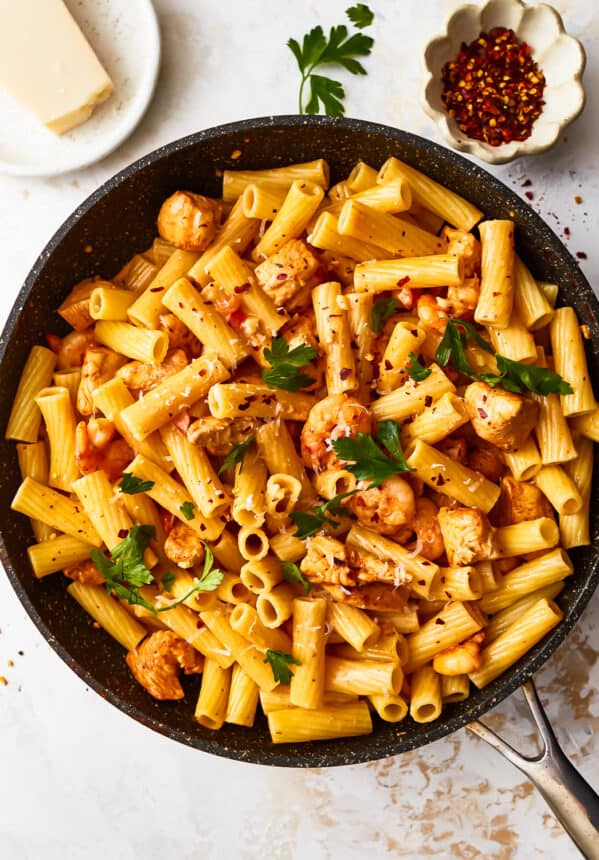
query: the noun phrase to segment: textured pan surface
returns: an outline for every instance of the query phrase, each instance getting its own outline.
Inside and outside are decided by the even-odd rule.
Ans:
[[[479,167],[448,150],[419,137],[387,127],[354,120],[291,116],[250,120],[207,130],[175,142],[146,156],[116,175],[84,202],[55,234],[36,262],[14,306],[0,341],[0,412],[4,428],[22,368],[31,346],[42,341],[44,330],[63,332],[55,310],[74,282],[96,273],[111,277],[130,256],[148,245],[155,234],[155,219],[161,201],[179,187],[217,196],[220,188],[217,170],[225,168],[260,168],[325,157],[331,165],[333,183],[345,176],[358,157],[377,167],[388,157],[395,154],[476,203],[491,218],[513,218],[517,226],[517,245],[522,256],[537,277],[560,285],[560,302],[573,305],[582,320],[591,325],[592,337],[588,350],[592,379],[599,379],[599,305],[574,259],[546,224],[510,190]],[[508,672],[466,702],[449,706],[439,722],[420,726],[408,719],[395,725],[377,721],[372,736],[309,744],[272,746],[263,720],[253,730],[229,726],[216,734],[195,724],[192,717],[199,679],[185,680],[187,694],[183,703],[157,703],[130,677],[121,648],[100,630],[94,629],[86,613],[65,594],[65,580],[60,574],[36,581],[29,568],[25,548],[33,540],[26,519],[8,508],[19,481],[15,444],[2,441],[0,553],[11,583],[29,615],[61,658],[103,697],[140,722],[184,744],[238,760],[274,765],[316,767],[349,764],[381,758],[419,747],[460,728],[505,698],[542,665],[572,628],[590,598],[599,578],[596,552],[589,547],[571,552],[576,570],[558,601],[566,613],[565,621]],[[599,488],[595,474],[592,505],[592,534],[598,536]],[[236,160],[230,157],[237,149],[242,153]]]

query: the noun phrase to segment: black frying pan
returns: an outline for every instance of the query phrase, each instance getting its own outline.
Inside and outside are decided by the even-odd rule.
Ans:
[[[123,170],[88,198],[55,234],[34,265],[10,315],[0,343],[0,411],[4,427],[29,348],[43,340],[44,330],[63,332],[56,308],[74,283],[95,273],[111,277],[129,257],[149,244],[156,233],[155,220],[161,201],[179,187],[217,196],[221,193],[217,170],[225,168],[261,168],[324,157],[331,165],[333,183],[344,177],[359,157],[376,167],[395,154],[474,202],[491,218],[512,218],[517,226],[517,249],[536,277],[560,285],[560,302],[572,305],[593,332],[588,351],[591,375],[599,380],[599,305],[577,264],[549,227],[517,196],[487,172],[447,149],[411,134],[367,122],[321,117],[290,116],[242,121],[204,131],[165,146]],[[252,729],[228,726],[215,733],[193,723],[198,678],[186,680],[186,699],[179,703],[157,703],[133,680],[124,662],[122,649],[103,632],[94,628],[85,612],[65,594],[65,582],[60,573],[37,582],[30,570],[25,549],[33,538],[26,518],[10,511],[9,504],[20,482],[14,444],[1,440],[2,465],[0,485],[3,513],[0,534],[0,553],[11,582],[29,615],[61,658],[103,697],[142,723],[182,743],[228,758],[271,765],[313,767],[350,764],[386,757],[427,744],[466,725],[513,692],[547,660],[579,618],[599,580],[597,552],[590,547],[571,551],[576,570],[558,600],[566,615],[561,624],[506,673],[463,703],[448,705],[439,721],[423,726],[408,719],[398,724],[386,724],[376,719],[372,736],[299,745],[272,746],[263,719]],[[592,505],[592,536],[598,535],[599,483],[594,476]],[[235,150],[242,152],[238,159],[230,158]]]

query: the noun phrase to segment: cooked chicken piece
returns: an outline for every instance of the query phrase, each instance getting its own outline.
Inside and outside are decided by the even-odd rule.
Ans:
[[[433,668],[438,674],[452,676],[466,674],[477,671],[481,665],[480,648],[484,639],[484,632],[480,631],[458,645],[449,648],[435,655],[433,662]]]
[[[435,297],[426,292],[417,299],[417,314],[420,323],[426,328],[432,329],[442,336],[444,334],[447,323],[448,315],[438,304]]]
[[[295,314],[283,328],[280,334],[284,335],[291,349],[300,345],[307,345],[317,349],[320,348],[316,334],[315,312],[311,310],[301,314]]]
[[[190,442],[206,448],[207,452],[213,456],[225,456],[236,446],[245,441],[255,429],[255,421],[251,418],[227,419],[218,419],[212,416],[204,416],[191,423],[187,431],[187,436]]]
[[[168,559],[180,567],[187,569],[199,564],[203,561],[205,553],[204,545],[198,534],[183,523],[177,523],[170,531],[164,543],[164,552]]]
[[[164,362],[157,364],[144,363],[139,361],[133,361],[126,364],[117,371],[115,375],[123,380],[128,388],[139,393],[145,393],[154,388],[166,378],[178,372],[188,365],[188,360],[185,351],[181,349],[176,349],[167,353]]]
[[[108,419],[91,417],[88,422],[82,421],[77,424],[75,439],[75,457],[77,466],[83,476],[101,469],[106,472],[108,479],[112,482],[120,478],[124,470],[134,457],[134,452],[123,438],[116,435],[116,427]]]
[[[319,261],[306,243],[298,239],[290,239],[276,252],[255,268],[255,274],[261,287],[272,299],[277,306],[283,306],[298,293],[314,274],[320,265]]]
[[[481,444],[469,448],[466,463],[472,469],[481,473],[488,479],[496,483],[500,480],[506,469],[505,464],[504,455],[496,446],[488,444]]]
[[[540,489],[533,484],[518,481],[507,475],[501,479],[501,494],[496,507],[497,520],[500,525],[508,525],[542,517],[549,517],[554,518],[554,511],[550,503]]]
[[[113,290],[115,285],[96,276],[82,281],[75,286],[64,300],[58,309],[58,313],[77,331],[84,330],[95,323],[89,312],[89,308],[91,292],[97,287],[101,287]]]
[[[398,587],[409,581],[411,577],[405,570],[403,565],[383,560],[364,550],[358,550],[350,546],[346,546],[346,557],[351,570],[355,572],[355,577],[360,585],[373,582],[387,583]]]
[[[170,630],[154,632],[126,655],[126,662],[135,678],[153,697],[159,700],[180,700],[185,696],[178,677],[179,671],[183,670],[185,674],[200,673],[203,668],[203,658],[191,645]]]
[[[95,335],[94,328],[89,328],[83,331],[72,331],[62,339],[56,335],[48,333],[46,337],[49,346],[57,355],[57,370],[61,370],[74,368],[82,366],[87,349],[95,343]]]
[[[349,588],[338,585],[323,583],[323,587],[331,594],[334,600],[366,610],[399,612],[404,610],[410,593],[408,588],[384,583],[377,582]]]
[[[320,536],[309,541],[308,550],[301,562],[300,567],[302,572],[310,582],[347,586],[355,585],[357,578],[357,570],[352,570],[346,557],[346,548],[344,544],[333,538]]]
[[[89,416],[94,412],[93,395],[94,391],[103,384],[113,378],[118,369],[122,367],[126,360],[123,356],[105,347],[93,346],[86,349],[81,372],[81,377],[77,395],[77,408],[81,415]]]
[[[203,347],[201,343],[192,333],[184,323],[173,314],[169,313],[161,313],[159,319],[159,329],[165,331],[169,337],[169,350],[184,349],[190,359],[198,357],[202,354]]]
[[[104,585],[105,580],[102,574],[90,559],[74,565],[64,568],[63,572],[67,577],[84,585]]]
[[[441,440],[436,445],[437,449],[453,460],[459,463],[464,464],[467,458],[468,448],[466,440],[461,437],[455,437],[449,436]]]
[[[465,279],[463,283],[457,286],[448,286],[446,298],[437,297],[437,303],[440,308],[451,316],[466,319],[471,318],[477,305],[480,293],[480,285],[478,276],[474,276]]]
[[[442,507],[438,513],[438,519],[450,565],[457,566],[469,565],[473,563],[490,557],[492,550],[492,538],[493,532],[488,520],[482,512],[473,508],[462,507],[452,508]]]
[[[430,498],[421,497],[416,499],[415,508],[415,515],[412,521],[412,525],[416,538],[414,545],[410,546],[410,550],[427,559],[433,561],[439,558],[446,551],[438,519],[438,509],[436,505]],[[400,535],[395,535],[394,539],[401,543]]]
[[[500,389],[494,389],[482,382],[474,382],[467,387],[464,397],[466,407],[474,429],[478,436],[495,445],[503,451],[514,452],[528,437],[537,420],[539,407],[536,402],[521,395]]]
[[[191,192],[177,191],[162,204],[157,221],[157,225],[160,236],[182,250],[201,252],[211,243],[215,236],[221,220],[222,208],[218,201]]]
[[[470,277],[480,273],[481,255],[481,248],[479,242],[472,233],[456,228],[456,229],[446,226],[441,233],[441,237],[446,243],[446,253],[461,256],[464,261],[465,267],[465,276]]]

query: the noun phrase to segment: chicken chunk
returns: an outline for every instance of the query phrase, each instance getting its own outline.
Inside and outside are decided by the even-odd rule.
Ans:
[[[493,482],[497,483],[506,470],[504,455],[496,446],[482,443],[469,448],[466,463],[472,469],[479,472]]]
[[[126,360],[123,356],[107,348],[93,345],[86,350],[81,371],[81,377],[77,395],[77,408],[81,415],[89,416],[94,412],[93,395],[94,391],[103,384],[113,378],[118,369],[122,367]]]
[[[345,587],[355,585],[357,578],[357,571],[352,570],[346,557],[346,549],[343,543],[333,538],[321,536],[310,541],[307,552],[300,565],[301,572],[312,582],[344,586]]]
[[[276,252],[255,268],[255,274],[261,287],[272,299],[277,306],[281,306],[285,304],[296,295],[315,273],[320,264],[318,260],[306,243],[298,239],[290,239]]]
[[[183,369],[188,364],[187,355],[183,349],[175,349],[167,353],[164,361],[160,364],[153,364],[136,361],[129,362],[120,368],[115,375],[123,380],[128,388],[139,393],[145,393],[156,387],[160,382]]]
[[[473,508],[462,507],[452,508],[442,507],[438,513],[438,519],[450,565],[457,566],[469,565],[473,563],[490,557],[493,546],[493,531],[487,518],[481,511]]]
[[[338,585],[323,583],[323,587],[331,594],[334,600],[359,608],[372,611],[379,611],[400,612],[404,610],[410,593],[408,587],[396,586],[386,583],[375,582],[349,588]]]
[[[192,333],[186,325],[173,314],[169,313],[161,313],[159,319],[159,329],[165,331],[169,338],[169,349],[183,349],[190,358],[200,357],[202,351],[202,345],[198,339]]]
[[[481,257],[481,248],[479,242],[472,233],[456,228],[456,229],[446,226],[442,231],[441,238],[446,244],[446,254],[459,255],[463,259],[465,266],[464,272],[466,277],[471,277],[480,273]]]
[[[84,585],[88,585],[92,586],[103,585],[105,581],[104,577],[92,561],[89,559],[87,560],[64,568],[64,573],[67,577]]]
[[[468,639],[437,654],[433,660],[433,667],[436,672],[442,675],[451,676],[466,674],[477,671],[481,665],[480,648],[484,639],[484,631],[475,634]]]
[[[221,220],[222,208],[218,201],[188,191],[177,191],[163,203],[158,216],[157,225],[160,236],[182,250],[201,252],[211,243],[215,236]]]
[[[494,389],[482,382],[474,382],[467,387],[464,397],[466,408],[476,434],[481,438],[495,445],[504,452],[513,452],[524,443],[536,423],[539,407],[536,402],[521,395],[504,390]]]
[[[508,525],[544,517],[554,517],[554,512],[550,503],[540,489],[533,484],[518,481],[507,474],[501,481],[501,494],[496,508],[497,520],[501,525]]]
[[[180,700],[185,696],[179,680],[179,671],[183,670],[185,674],[200,673],[203,668],[203,658],[191,645],[170,630],[155,631],[126,655],[126,662],[136,680],[155,698],[162,701],[171,700]]]
[[[180,567],[187,569],[192,567],[202,562],[204,558],[205,552],[204,544],[197,533],[183,523],[176,523],[169,533],[164,544],[164,552],[168,559]]]

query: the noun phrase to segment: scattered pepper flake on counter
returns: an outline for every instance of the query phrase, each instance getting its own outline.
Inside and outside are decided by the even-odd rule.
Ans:
[[[496,26],[487,33],[483,32],[469,44],[463,43],[456,59],[447,63],[442,70],[442,99],[450,116],[455,119],[461,131],[469,137],[496,146],[515,141],[526,140],[531,134],[533,124],[541,113],[544,105],[543,95],[546,78],[532,58],[532,50],[528,43],[519,41],[513,30]]]

